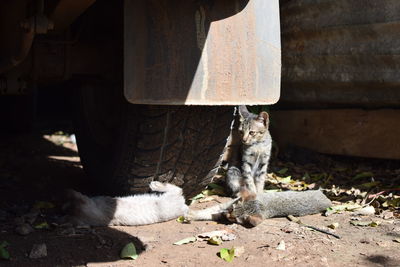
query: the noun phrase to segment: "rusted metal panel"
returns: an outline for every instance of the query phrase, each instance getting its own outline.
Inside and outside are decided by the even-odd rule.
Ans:
[[[193,104],[208,105],[265,104],[273,104],[279,99],[281,62],[279,12],[279,0],[233,0],[196,1],[176,0],[144,0],[138,1],[126,0],[124,11],[125,24],[124,57],[125,96],[129,102],[140,104],[156,104],[189,105]]]
[[[281,103],[292,108],[296,106],[308,106],[331,107],[341,106],[356,107],[386,107],[400,106],[400,77],[398,73],[400,66],[400,41],[398,37],[400,30],[400,0],[365,0],[361,1],[347,0],[328,1],[324,0],[292,0],[281,2],[283,64],[282,77],[282,92]]]

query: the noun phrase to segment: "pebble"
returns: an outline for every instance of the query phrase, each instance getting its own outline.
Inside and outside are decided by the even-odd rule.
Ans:
[[[393,212],[389,211],[383,211],[383,213],[381,215],[382,218],[386,220],[391,219],[395,218],[394,217],[394,216]]]
[[[31,223],[29,224],[33,224],[36,220],[39,214],[39,210],[35,209],[32,209],[31,211],[23,216],[26,222]]]
[[[57,232],[61,235],[75,235],[76,233],[75,229],[73,227],[70,227],[66,228],[62,228]]]
[[[29,258],[34,259],[42,258],[47,256],[47,248],[46,244],[42,243],[43,244],[34,244],[31,251],[30,250]]]
[[[278,250],[282,250],[282,251],[286,250],[286,246],[284,240],[281,240],[276,248]]]
[[[27,235],[33,232],[35,230],[28,224],[24,223],[20,225],[15,228],[15,232],[21,235]]]
[[[371,215],[375,214],[375,208],[371,206],[367,206],[365,207],[360,209],[354,212],[355,215],[362,215],[366,216],[367,215]]]

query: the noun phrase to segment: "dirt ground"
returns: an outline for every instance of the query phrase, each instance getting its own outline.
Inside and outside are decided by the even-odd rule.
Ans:
[[[4,240],[9,244],[5,248],[10,254],[10,260],[0,260],[0,266],[169,266],[338,266],[400,266],[400,223],[395,209],[385,215],[381,214],[358,216],[348,211],[326,217],[319,214],[300,218],[303,223],[326,229],[331,223],[339,223],[338,228],[331,231],[339,235],[341,239],[303,227],[285,218],[268,219],[258,226],[250,229],[239,225],[211,222],[194,222],[187,224],[171,221],[152,225],[131,227],[99,227],[88,229],[63,228],[56,223],[62,215],[62,204],[61,193],[66,188],[89,190],[91,185],[86,183],[85,174],[80,164],[76,147],[67,137],[60,135],[28,134],[30,135],[2,135],[0,141],[0,245]],[[397,163],[372,162],[379,167],[370,167],[368,162],[356,162],[351,165],[367,166],[366,170],[381,173],[383,188],[398,186],[400,172]],[[219,246],[200,241],[179,246],[172,243],[182,239],[215,230],[227,230],[235,235],[236,239],[224,242]],[[39,228],[27,235],[19,235],[15,230],[21,217],[29,218],[33,206],[40,201],[46,201],[56,206],[47,208],[43,203],[39,214],[34,214],[30,225]],[[229,263],[221,259],[218,255],[220,248],[244,247],[244,252]],[[136,260],[120,260],[121,249],[129,242],[133,242],[138,250],[139,255]],[[294,178],[307,163],[295,165],[273,160],[271,170],[282,170],[282,166],[288,166]],[[36,259],[29,258],[33,245],[42,243],[46,244],[48,256]],[[200,208],[225,201],[226,197],[212,196],[212,201],[194,204],[191,208]],[[380,223],[377,227],[350,225],[350,220],[371,221]],[[342,167],[350,162],[345,159],[337,163]],[[276,248],[283,240],[285,244],[283,251]],[[341,169],[328,165],[327,169]],[[319,170],[324,178],[330,177]],[[370,177],[360,178],[365,179],[370,183]],[[343,189],[351,186],[342,185]],[[316,167],[308,164],[311,169]]]

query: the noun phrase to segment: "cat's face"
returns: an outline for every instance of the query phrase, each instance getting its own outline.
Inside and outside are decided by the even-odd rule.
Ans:
[[[246,145],[251,145],[258,142],[262,141],[264,137],[266,132],[268,131],[269,117],[268,113],[263,111],[258,115],[250,113],[245,106],[239,106],[240,123],[239,128],[239,132],[241,136],[242,143]]]

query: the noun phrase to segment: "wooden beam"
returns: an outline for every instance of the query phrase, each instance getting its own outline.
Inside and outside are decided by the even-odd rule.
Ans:
[[[291,144],[310,149],[323,153],[376,158],[395,159],[400,159],[400,110],[392,109],[371,110],[353,109],[333,109],[329,110],[290,110],[272,111],[272,129],[273,139],[277,141],[279,146],[283,148],[289,144]]]

